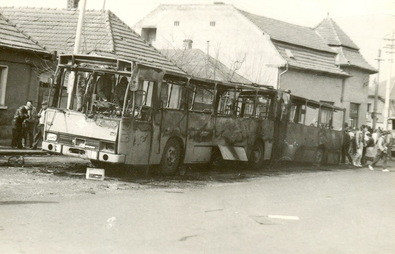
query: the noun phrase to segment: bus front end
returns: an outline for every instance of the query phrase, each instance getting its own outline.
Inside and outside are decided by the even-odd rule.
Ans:
[[[83,113],[50,108],[46,113],[45,136],[42,145],[42,149],[48,152],[87,159],[95,161],[114,163],[125,163],[125,154],[117,154],[117,139],[120,120],[118,119],[88,117]]]
[[[118,140],[121,122],[125,115],[125,108],[130,108],[133,79],[133,73],[135,65],[131,62],[113,58],[85,55],[61,55],[53,81],[48,95],[50,106],[45,113],[44,137],[43,138],[42,149],[52,153],[89,159],[93,162],[103,162],[124,164],[126,155],[118,150]]]

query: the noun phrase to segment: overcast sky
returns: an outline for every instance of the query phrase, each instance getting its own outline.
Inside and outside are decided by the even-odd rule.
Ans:
[[[387,35],[389,35],[395,30],[395,0],[211,0],[213,1],[206,0],[87,0],[87,9],[102,9],[105,1],[105,9],[109,9],[121,18],[126,23],[131,27],[160,4],[210,4],[215,1],[229,3],[240,9],[259,15],[309,27],[314,27],[328,15],[344,30],[359,47],[360,51],[368,62],[376,68],[377,64],[376,60],[378,49],[389,42],[382,39]],[[67,0],[0,0],[0,6],[23,6],[53,8],[66,8]],[[383,50],[383,57],[388,61],[382,62],[382,74],[381,81],[387,75],[389,67],[389,54]],[[391,72],[395,76],[395,70]]]

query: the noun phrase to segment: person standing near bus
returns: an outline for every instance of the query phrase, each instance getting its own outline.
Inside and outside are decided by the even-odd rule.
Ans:
[[[370,135],[369,129],[368,131],[368,127],[367,125],[363,125],[362,127],[363,147],[362,153],[361,164],[364,165],[366,164],[366,160],[365,156],[367,147],[367,141],[369,140],[369,136],[367,134],[369,133]]]
[[[351,138],[349,132],[349,128],[346,128],[344,132],[343,138],[342,153],[342,163],[346,163],[346,157],[351,165],[353,162],[352,157],[351,157],[349,152],[351,143]]]
[[[48,107],[48,103],[47,101],[43,101],[42,104],[42,106],[39,112],[37,118],[38,116],[39,122],[37,126],[37,130],[34,139],[33,149],[37,149],[38,143],[43,140],[44,126],[45,117],[46,111]]]
[[[387,154],[388,150],[386,142],[386,133],[384,132],[380,132],[378,140],[376,146],[377,144],[377,153],[375,158],[371,165],[368,166],[370,170],[374,170],[374,167],[377,162],[381,160],[383,161],[383,166],[382,164],[383,170],[383,172],[388,172],[390,171],[386,169],[387,165],[387,159],[388,155]]]
[[[28,118],[27,110],[25,106],[22,106],[17,109],[12,121],[12,140],[11,147],[20,149],[24,147],[22,145],[23,129],[22,125],[24,121],[24,120]]]
[[[31,100],[28,100],[25,107],[26,107],[28,115],[28,117],[24,122],[23,126],[24,136],[24,146],[27,147],[32,148],[33,146],[33,141],[35,129],[35,127],[37,124],[37,111],[35,107],[33,105]]]
[[[366,163],[371,162],[373,162],[376,155],[375,144],[375,142],[371,134],[369,132],[365,135],[367,136],[366,146],[365,161]]]
[[[355,153],[353,165],[357,167],[362,167],[361,162],[362,155],[363,149],[363,136],[362,129],[363,131],[363,126],[361,126],[361,128],[356,131],[355,135],[356,151]]]

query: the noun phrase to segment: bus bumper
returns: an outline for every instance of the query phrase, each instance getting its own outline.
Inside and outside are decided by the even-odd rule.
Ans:
[[[92,150],[85,149],[83,148],[64,145],[50,142],[46,141],[42,141],[42,149],[46,151],[58,154],[62,154],[68,156],[78,157],[80,158],[100,161],[112,163],[125,163],[125,155],[119,154],[115,154],[104,152]]]

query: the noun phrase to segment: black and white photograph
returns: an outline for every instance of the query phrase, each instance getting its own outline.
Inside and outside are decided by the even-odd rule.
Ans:
[[[0,254],[201,254],[242,254],[246,253],[293,254],[395,254],[395,0],[52,0],[0,0]]]

